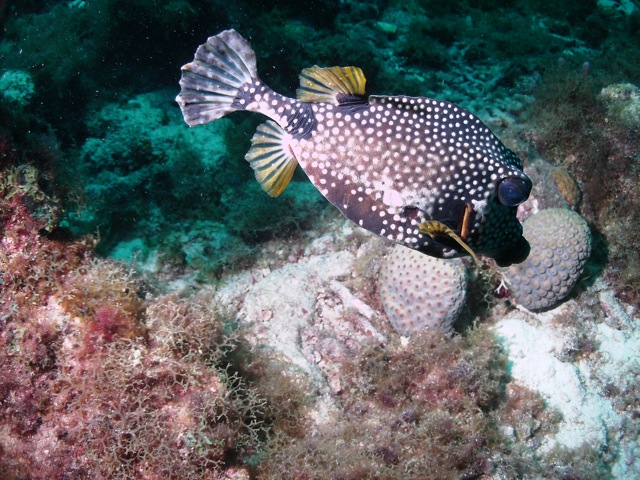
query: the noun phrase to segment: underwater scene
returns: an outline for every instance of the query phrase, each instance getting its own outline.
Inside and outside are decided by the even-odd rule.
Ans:
[[[233,0],[0,0],[0,480],[163,479],[640,480],[640,3],[635,0],[461,0]]]

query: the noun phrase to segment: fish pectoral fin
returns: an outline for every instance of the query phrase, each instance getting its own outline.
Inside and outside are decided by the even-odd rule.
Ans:
[[[323,68],[316,65],[302,70],[299,77],[300,85],[296,92],[297,98],[302,101],[317,103],[328,103],[336,105],[350,103],[366,102],[365,93],[366,78],[360,68],[350,66],[346,67],[333,67]]]
[[[460,230],[460,237],[464,242],[468,241],[471,231],[471,226],[474,214],[473,207],[471,203],[467,203],[463,212],[460,219],[459,232]]]
[[[245,157],[254,171],[256,179],[260,184],[263,190],[271,196],[276,197],[282,193],[290,182],[298,162],[291,152],[289,144],[291,136],[282,129],[279,125],[272,121],[268,121],[258,127],[251,141],[252,145]]]
[[[472,257],[477,268],[479,268],[480,263],[475,253],[453,230],[443,223],[436,220],[427,220],[420,223],[417,228],[419,233],[423,235],[427,235],[435,241],[437,236],[442,236],[447,237],[453,240],[457,243]]]

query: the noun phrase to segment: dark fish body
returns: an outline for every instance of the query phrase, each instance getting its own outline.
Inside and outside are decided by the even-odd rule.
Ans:
[[[353,67],[312,68],[303,70],[296,100],[278,94],[262,83],[256,74],[255,55],[248,44],[236,31],[230,30],[211,38],[199,48],[193,62],[183,67],[182,90],[177,100],[189,125],[208,123],[232,111],[246,110],[260,113],[272,119],[259,127],[247,157],[263,188],[271,195],[279,195],[287,185],[298,163],[319,191],[347,217],[362,227],[390,240],[438,257],[453,257],[466,254],[465,244],[476,252],[492,257],[503,264],[521,261],[528,255],[528,244],[522,236],[522,227],[516,217],[516,209],[529,195],[532,181],[523,173],[520,159],[502,144],[477,117],[453,103],[420,97],[392,96],[365,96],[363,72]],[[425,222],[446,225],[458,238],[425,234],[419,226]]]

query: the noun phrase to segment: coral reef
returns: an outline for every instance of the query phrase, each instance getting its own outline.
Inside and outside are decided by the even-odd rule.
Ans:
[[[632,226],[638,223],[638,196],[634,194],[639,165],[640,139],[638,121],[630,121],[630,112],[634,112],[634,88],[627,86],[610,86],[600,93],[604,81],[596,75],[586,77],[562,68],[550,72],[545,79],[529,112],[528,124],[523,128],[523,132],[544,157],[566,169],[577,182],[582,193],[581,214],[596,230],[606,237],[608,262],[604,273],[616,285],[620,295],[627,301],[637,304],[640,299],[638,295],[640,254],[629,246],[638,243],[638,232]]]
[[[224,473],[230,478],[248,478],[247,465],[267,438],[265,401],[238,376],[226,356],[236,348],[238,335],[226,327],[225,316],[206,291],[185,300],[174,295],[143,300],[144,282],[128,268],[113,261],[93,258],[91,240],[73,241],[56,238],[55,200],[39,189],[37,170],[28,165],[4,169],[1,173],[0,223],[3,234],[0,246],[0,269],[2,276],[0,307],[0,345],[4,353],[0,358],[0,470],[6,479],[78,478],[177,478],[205,478]]]
[[[523,223],[524,235],[530,243],[531,251],[527,259],[523,262],[501,270],[516,303],[532,310],[548,308],[555,305],[568,295],[577,282],[591,253],[591,233],[588,225],[578,214],[567,209],[545,209],[530,217]]]
[[[249,261],[254,243],[274,234],[283,235],[312,221],[321,197],[305,184],[292,186],[280,202],[267,198],[256,184],[249,168],[243,171],[242,155],[234,159],[229,155],[227,145],[234,140],[232,124],[225,120],[205,129],[185,129],[180,114],[173,106],[174,92],[158,91],[135,96],[124,104],[112,103],[106,105],[87,120],[88,137],[77,153],[76,161],[65,169],[83,172],[75,186],[83,191],[83,207],[75,211],[69,209],[64,223],[77,235],[100,231],[99,253],[109,254],[123,260],[137,259],[142,262],[161,256],[166,262],[198,273],[199,277],[212,276],[225,267]]]
[[[61,2],[28,0],[0,3],[0,350],[0,477],[10,480],[131,478],[248,479],[542,478],[588,480],[640,478],[638,361],[640,281],[638,168],[639,158],[640,12],[635,1],[519,1],[293,1],[97,0]],[[478,278],[467,285],[467,303],[453,333],[425,330],[408,338],[395,331],[383,305],[386,244],[338,217],[300,174],[280,199],[270,199],[259,189],[244,158],[257,123],[240,114],[203,129],[187,129],[174,103],[180,67],[207,36],[231,26],[253,40],[264,81],[280,91],[293,94],[296,74],[309,65],[355,65],[365,70],[368,92],[427,96],[456,102],[481,117],[522,160],[535,185],[530,200],[519,208],[520,219],[557,206],[579,210],[592,229],[592,255],[576,288],[560,304],[535,312],[514,308],[492,262],[484,261]],[[424,281],[412,290],[425,293],[443,285]],[[402,281],[421,271],[410,267]]]
[[[80,149],[74,170],[84,173],[77,186],[84,190],[85,209],[80,211],[80,215],[69,215],[68,224],[77,233],[93,233],[99,227],[101,231],[101,251],[108,252],[117,241],[144,236],[140,231],[155,232],[168,228],[167,222],[175,222],[201,202],[199,209],[204,217],[215,218],[215,207],[219,202],[218,186],[215,178],[203,177],[202,172],[223,169],[225,149],[221,134],[227,126],[225,122],[208,131],[200,132],[195,130],[183,131],[175,112],[170,108],[172,100],[170,92],[154,92],[133,97],[124,105],[117,103],[106,105],[87,120],[88,137]],[[180,180],[173,177],[173,169],[182,171]],[[148,249],[156,246],[150,237]]]
[[[388,318],[398,334],[409,336],[427,329],[438,329],[446,332],[450,330],[464,303],[466,295],[466,270],[461,262],[430,257],[401,246],[396,246],[387,255],[380,271],[379,288],[381,300]]]
[[[218,291],[219,302],[239,307],[238,321],[253,349],[286,366],[275,378],[295,379],[316,395],[288,394],[307,407],[298,412],[298,427],[283,432],[275,428],[262,462],[256,466],[260,478],[281,478],[282,471],[305,478],[326,478],[329,468],[349,478],[396,478],[406,469],[415,468],[415,477],[428,472],[432,478],[460,478],[462,468],[508,478],[527,477],[563,478],[567,473],[581,479],[609,478],[611,468],[633,471],[634,466],[625,467],[632,454],[604,461],[599,450],[612,442],[629,453],[634,449],[633,437],[621,443],[606,436],[607,429],[626,435],[636,422],[626,423],[633,413],[609,400],[599,406],[596,401],[600,387],[575,394],[592,408],[589,425],[584,425],[593,447],[572,440],[571,430],[579,427],[579,417],[565,413],[573,408],[566,398],[543,384],[548,370],[540,369],[537,382],[525,382],[526,371],[550,364],[559,373],[575,373],[570,362],[585,361],[599,373],[608,367],[592,337],[603,315],[591,312],[603,285],[588,287],[589,304],[577,308],[573,300],[543,314],[526,314],[494,306],[485,325],[465,330],[462,335],[443,336],[441,332],[426,330],[405,340],[394,333],[382,311],[377,291],[359,287],[377,279],[378,267],[364,268],[357,263],[382,253],[381,240],[357,233],[348,223],[336,222],[324,227],[330,231],[310,244],[302,255],[291,256],[300,247],[288,245],[277,262],[270,247],[251,270],[228,278]],[[482,398],[481,414],[471,417],[461,413],[447,417],[470,392],[455,389],[463,384],[465,388],[488,388],[472,395],[474,402]],[[529,330],[544,327],[552,317],[552,330],[539,338],[555,342],[552,347],[539,349],[526,338]],[[464,438],[475,438],[474,464],[455,463]],[[502,351],[492,334],[491,324],[512,359],[518,356],[517,370],[504,370]],[[628,336],[616,340],[624,355],[632,355],[636,332],[630,320]],[[633,400],[628,378],[613,378],[608,374],[601,387],[610,381],[625,391],[625,402]],[[420,454],[432,445],[438,450],[427,459]],[[260,392],[269,377],[253,378]],[[419,404],[427,400],[447,404],[444,415],[436,403]],[[483,376],[475,380],[465,376],[472,369]],[[422,383],[421,368],[429,371],[427,384]],[[571,378],[571,385],[583,389],[581,379]],[[464,376],[461,385],[452,376],[457,371]],[[461,353],[472,365],[461,367]],[[477,422],[483,425],[482,438],[478,437]],[[420,416],[414,424],[407,415]],[[410,448],[418,438],[420,447]],[[453,390],[438,388],[448,384]],[[541,398],[531,389],[543,392]],[[610,343],[601,352],[609,352]]]
[[[234,348],[233,338],[224,338],[223,327],[208,295],[204,293],[188,300],[162,296],[145,309],[146,338],[127,339],[121,335],[92,353],[90,361],[61,361],[54,400],[60,426],[64,430],[67,442],[73,444],[81,442],[85,451],[86,470],[100,477],[134,478],[156,476],[173,479],[179,471],[182,478],[202,478],[202,473],[224,471],[232,464],[249,460],[266,437],[264,401],[247,388],[239,377],[226,367],[223,357]],[[76,421],[80,413],[83,418],[82,423]]]

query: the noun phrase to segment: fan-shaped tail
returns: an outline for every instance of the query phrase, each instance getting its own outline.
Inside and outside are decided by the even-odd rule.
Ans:
[[[248,42],[232,28],[209,38],[206,43],[198,47],[193,61],[182,67],[181,92],[176,98],[186,123],[192,126],[211,122],[231,112],[244,109],[245,105],[241,104],[237,97],[240,90],[244,85],[258,82],[255,53]]]

